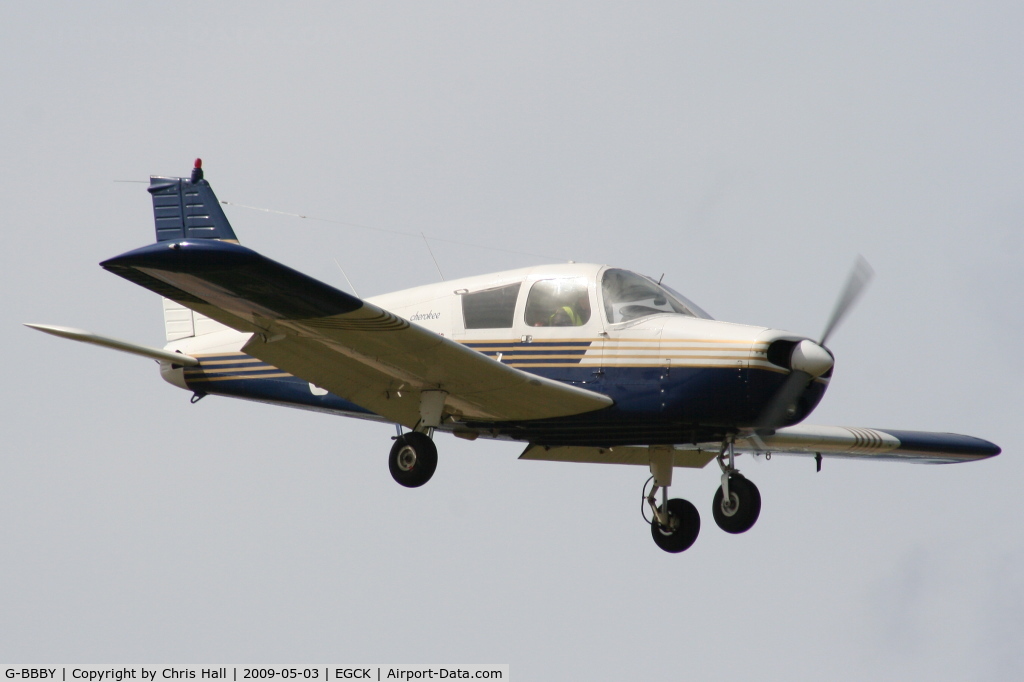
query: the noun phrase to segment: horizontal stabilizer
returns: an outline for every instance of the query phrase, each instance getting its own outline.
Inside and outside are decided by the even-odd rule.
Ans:
[[[99,335],[83,330],[59,326],[25,323],[25,326],[56,336],[81,342],[100,346],[161,361],[184,366],[195,366],[199,364],[199,360],[193,357],[156,348],[145,346],[122,340]]]

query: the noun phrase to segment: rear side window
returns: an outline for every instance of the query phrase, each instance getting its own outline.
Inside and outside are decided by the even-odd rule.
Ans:
[[[515,309],[521,283],[509,285],[461,295],[465,329],[480,329],[509,328],[513,326]]]

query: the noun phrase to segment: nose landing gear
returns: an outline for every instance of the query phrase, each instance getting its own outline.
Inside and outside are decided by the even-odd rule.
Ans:
[[[761,505],[761,498],[757,487],[740,474],[734,465],[733,443],[731,439],[724,443],[718,458],[719,465],[722,470],[722,484],[716,492],[713,501],[713,516],[718,526],[727,533],[738,534],[748,531],[754,525],[759,516]],[[728,456],[726,463],[726,452]]]
[[[723,487],[719,487],[714,496],[712,513],[716,523],[723,530],[729,533],[738,534],[745,532],[751,528],[758,519],[761,505],[760,493],[755,485],[737,472],[729,475],[729,499],[727,503]]]

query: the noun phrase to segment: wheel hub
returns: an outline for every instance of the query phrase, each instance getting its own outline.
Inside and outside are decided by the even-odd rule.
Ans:
[[[739,499],[736,493],[730,492],[728,501],[723,499],[720,506],[723,515],[730,517],[735,516],[739,510]]]
[[[675,533],[678,529],[680,521],[678,517],[670,513],[668,514],[668,524],[666,525],[656,522],[657,528],[662,535],[669,536]]]
[[[402,448],[397,457],[397,467],[403,471],[411,471],[416,465],[417,458],[415,450],[411,447],[406,446]]]

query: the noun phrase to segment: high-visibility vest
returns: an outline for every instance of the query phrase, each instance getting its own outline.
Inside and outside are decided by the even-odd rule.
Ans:
[[[582,326],[584,322],[580,315],[572,307],[567,305],[560,308],[567,314],[573,326]],[[552,316],[553,319],[556,316]]]

